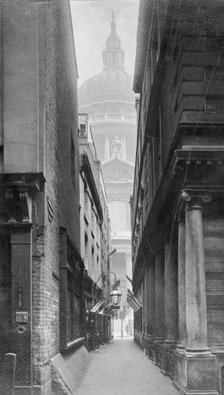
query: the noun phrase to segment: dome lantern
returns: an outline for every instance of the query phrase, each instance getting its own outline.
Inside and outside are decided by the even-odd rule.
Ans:
[[[123,50],[121,48],[121,43],[120,39],[117,34],[116,29],[116,24],[114,18],[114,12],[112,12],[111,31],[111,32],[106,42],[106,50],[103,51],[103,58],[104,70],[108,71],[109,70],[115,71],[118,70],[124,69],[125,54]]]

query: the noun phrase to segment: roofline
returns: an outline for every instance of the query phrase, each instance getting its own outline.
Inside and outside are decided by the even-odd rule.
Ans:
[[[152,15],[152,11],[154,6],[155,0],[140,0],[139,9],[138,20],[137,37],[136,50],[135,67],[134,78],[133,89],[135,93],[141,93],[142,82],[144,74],[145,62],[145,58],[147,50],[149,30],[149,26],[151,21]]]
[[[127,160],[120,158],[116,156],[111,158],[110,159],[103,162],[101,162],[103,168],[104,167],[108,165],[114,161],[121,162],[119,163],[125,164],[133,168],[135,167],[134,163],[131,162]]]

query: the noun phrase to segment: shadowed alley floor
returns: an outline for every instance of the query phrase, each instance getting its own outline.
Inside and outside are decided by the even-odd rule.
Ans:
[[[124,395],[177,395],[178,393],[174,388],[170,379],[162,374],[158,367],[154,366],[150,360],[144,356],[143,351],[137,346],[132,338],[124,338],[122,339],[116,339],[111,343],[100,347],[100,349],[91,353],[92,360],[85,376],[77,392],[78,395],[115,395],[119,394]]]

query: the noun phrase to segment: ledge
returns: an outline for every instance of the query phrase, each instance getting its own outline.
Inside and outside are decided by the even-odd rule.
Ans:
[[[85,338],[83,337],[79,338],[74,340],[74,341],[67,343],[67,345],[62,352],[62,354],[67,354],[80,348],[85,344]]]
[[[9,222],[0,222],[0,227],[10,228],[19,229],[17,230],[26,229],[30,229],[32,227],[32,223],[30,222],[13,222],[7,221]]]
[[[170,202],[172,197],[173,207],[177,207],[179,203],[178,197],[179,197],[182,189],[198,190],[206,192],[209,191],[219,195],[223,192],[224,186],[222,178],[216,179],[216,184],[213,185],[209,180],[205,183],[200,183],[200,175],[195,172],[193,181],[191,178],[185,180],[183,185],[182,179],[187,167],[188,167],[188,173],[190,174],[188,165],[195,165],[197,161],[211,161],[216,166],[222,164],[223,158],[223,147],[207,146],[202,147],[198,146],[191,150],[192,146],[183,146],[182,149],[177,149],[173,151],[164,170],[150,208],[145,221],[141,237],[139,239],[140,242],[139,247],[136,247],[136,252],[133,265],[133,272],[134,284],[136,284],[136,273],[141,264],[141,261],[139,257],[140,245],[142,246],[145,239],[152,240],[157,228],[157,220],[159,216],[163,217],[166,209],[166,203],[169,202],[169,211],[171,214],[171,207]],[[133,219],[137,218],[135,209]],[[133,233],[134,233],[136,225],[133,226]],[[112,233],[112,240],[116,239]],[[138,197],[136,193],[136,202]]]
[[[200,125],[201,124],[205,124],[209,125],[214,124],[223,124],[224,122],[224,114],[222,113],[217,112],[199,111],[189,111],[183,110],[181,116],[180,123],[183,124],[189,124],[190,127],[192,127],[192,124]]]
[[[44,176],[43,173],[4,173],[2,176],[4,177],[4,181],[8,189],[9,188],[13,188],[17,187],[19,189],[18,190],[34,192],[38,192],[43,191],[45,182],[46,181]]]

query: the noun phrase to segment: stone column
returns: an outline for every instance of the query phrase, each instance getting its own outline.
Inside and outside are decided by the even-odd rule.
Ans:
[[[189,394],[218,395],[217,388],[217,364],[215,355],[211,354],[207,346],[207,331],[206,298],[205,274],[204,259],[203,228],[201,202],[209,202],[211,199],[207,193],[203,195],[202,191],[182,191],[182,197],[186,204],[185,215],[185,275],[186,309],[186,323],[185,352],[176,353],[177,361],[175,365],[175,375],[173,383],[180,393]],[[183,222],[179,224],[179,247],[181,247],[179,253],[179,268],[183,266],[183,239],[184,235]],[[182,336],[182,346],[184,339]]]
[[[186,344],[186,291],[185,268],[185,226],[184,215],[180,212],[178,220],[178,349],[184,349]]]
[[[164,339],[164,252],[162,252],[164,251],[160,252],[156,258],[155,273],[155,335],[157,340],[161,340]]]
[[[203,224],[202,218],[201,197],[193,197],[187,192],[183,192],[182,195],[187,203],[185,216],[186,226],[186,306],[186,323],[187,339],[186,350],[192,352],[208,351],[207,340],[207,320],[206,297],[205,267],[204,260]]]
[[[177,291],[177,268],[178,270],[177,261],[177,250],[175,245],[176,239],[176,235],[172,234],[170,238],[167,240],[165,248],[165,268],[164,272],[165,276],[164,297],[165,313],[166,343],[173,343],[176,341],[177,329],[177,300],[178,296]]]

